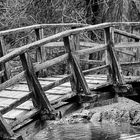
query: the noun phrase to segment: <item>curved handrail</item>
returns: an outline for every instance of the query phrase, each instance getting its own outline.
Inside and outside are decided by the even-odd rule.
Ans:
[[[0,31],[0,36],[7,35],[7,34],[16,33],[24,31],[30,31],[34,29],[37,29],[49,27],[83,27],[88,25],[89,24],[75,23],[62,23],[58,24],[39,24],[28,26],[17,28],[5,30],[4,31]]]
[[[11,52],[8,54],[0,58],[0,63],[3,63],[10,60],[11,59],[19,55],[28,51],[29,50],[37,48],[39,46],[44,45],[49,42],[54,41],[61,38],[72,35],[77,34],[83,31],[88,31],[92,30],[103,29],[109,27],[122,26],[120,25],[135,26],[140,25],[140,22],[111,22],[113,23],[109,22],[111,23],[103,23],[95,25],[90,25],[88,26],[75,29],[67,30],[68,31],[63,31],[54,35],[42,39],[26,45],[19,48],[18,48],[12,52]],[[1,31],[0,33],[1,35]]]

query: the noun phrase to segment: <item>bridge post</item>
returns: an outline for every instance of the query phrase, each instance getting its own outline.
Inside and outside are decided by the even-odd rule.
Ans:
[[[38,47],[38,49],[36,49],[36,62],[40,62],[41,63],[46,61],[46,51],[44,46],[40,46],[42,47]],[[37,40],[43,39],[44,37],[44,32],[43,28],[37,28],[39,29],[35,29],[36,39]],[[42,77],[43,77],[47,75],[47,69],[45,69],[41,70],[41,71],[36,74],[41,76]]]
[[[32,94],[33,103],[35,107],[36,108],[40,110],[42,114],[40,115],[44,114],[47,115],[42,117],[45,117],[47,119],[54,119],[55,117],[54,110],[45,94],[35,74],[31,60],[29,55],[21,54],[20,56],[24,70],[26,71],[26,78],[28,86],[30,91],[32,91],[33,95]]]
[[[105,40],[105,44],[109,44],[110,40],[112,42],[114,40],[112,36],[111,29],[111,27],[108,27],[104,29]],[[116,76],[113,75],[115,75],[115,71],[114,71],[112,66],[111,68],[111,65],[110,66],[109,71],[107,76],[107,80],[112,83],[116,83],[117,81]],[[105,52],[105,58],[106,64],[110,64],[111,64],[111,59],[110,58],[107,49]]]
[[[82,92],[80,91],[83,90],[85,94],[89,95],[90,94],[90,90],[85,79],[79,64],[76,56],[74,53],[75,50],[73,45],[71,44],[68,36],[63,38],[64,44],[65,48],[66,47],[68,54],[69,52],[69,57],[68,61],[71,73],[72,73],[73,77],[73,82],[71,83],[73,87],[74,84],[74,89],[71,90],[75,90],[77,94]]]
[[[10,78],[10,71],[8,63],[4,63],[6,64],[1,64],[0,67],[1,72],[3,70],[4,71],[4,75],[1,77],[1,81],[0,82],[2,83]],[[5,55],[6,55],[7,52],[4,40],[3,36],[1,37],[0,38],[0,57],[1,57]]]

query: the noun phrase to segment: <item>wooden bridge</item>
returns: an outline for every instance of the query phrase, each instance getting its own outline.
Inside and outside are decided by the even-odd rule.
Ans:
[[[0,137],[4,139],[9,139],[18,140],[22,139],[22,136],[17,135],[16,130],[30,121],[36,118],[49,120],[58,117],[58,110],[61,110],[61,107],[74,102],[79,104],[90,103],[96,104],[100,101],[106,100],[110,98],[117,99],[116,95],[127,96],[132,96],[139,95],[139,85],[140,81],[139,72],[140,61],[139,60],[140,46],[139,39],[140,41],[140,36],[117,28],[140,28],[140,23],[136,22],[126,22],[124,23],[106,23],[95,25],[73,24],[75,23],[65,24],[46,24],[36,25],[3,31],[0,31],[1,40],[0,49],[0,75],[1,79],[0,90]],[[36,37],[36,41],[22,46],[18,48],[10,50],[6,48],[4,37],[10,34],[16,34],[23,32],[29,34],[32,30]],[[63,75],[55,75],[42,78],[37,75],[47,75],[47,68],[63,62],[68,68],[70,73]],[[83,41],[81,37],[84,33],[97,31],[96,30],[100,31],[103,38],[103,42],[99,44],[91,41]],[[64,51],[63,54],[52,59],[46,60],[46,49],[53,49],[63,47]],[[47,37],[43,36],[43,31],[46,28],[53,28],[61,28],[67,27],[67,30],[55,34]],[[22,63],[17,69],[18,73],[11,77],[11,71],[9,67],[9,63],[16,59]],[[101,60],[88,60],[83,58],[96,52],[101,52],[102,56]],[[122,62],[118,56],[120,56],[119,54],[125,55],[130,57],[130,62]],[[115,40],[120,35],[128,38],[126,42],[120,42]],[[97,67],[91,67],[83,71],[80,64],[89,65],[97,65]],[[32,54],[35,54],[35,58],[36,62],[33,63]],[[131,74],[131,71],[135,66],[134,75]],[[130,69],[130,75],[128,72]],[[127,71],[127,74],[124,72]]]

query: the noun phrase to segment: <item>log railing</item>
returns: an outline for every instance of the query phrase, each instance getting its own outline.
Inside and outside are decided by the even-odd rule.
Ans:
[[[140,39],[140,37],[117,29],[112,30],[112,27],[123,25],[130,26],[135,26],[140,25],[140,23],[102,23],[104,24],[91,25],[84,27],[69,30],[61,32],[51,36],[44,38],[40,36],[39,30],[49,25],[36,25],[28,27],[24,27],[19,29],[12,29],[8,31],[1,31],[0,36],[5,35],[9,33],[23,31],[31,29],[34,29],[37,35],[37,41],[23,46],[7,54],[3,54],[0,59],[0,64],[2,68],[0,72],[0,76],[4,76],[3,75],[5,68],[3,68],[7,62],[16,57],[19,56],[22,63],[23,71],[13,77],[6,78],[0,85],[0,90],[3,90],[12,85],[15,84],[24,78],[26,79],[29,89],[30,93],[19,100],[16,101],[7,107],[1,110],[1,114],[0,115],[3,133],[10,137],[13,136],[13,132],[11,128],[25,119],[31,116],[25,116],[19,121],[14,122],[10,127],[4,120],[2,115],[15,108],[26,101],[32,98],[33,103],[34,107],[37,111],[43,110],[47,110],[47,114],[50,120],[55,117],[55,111],[44,92],[55,87],[60,85],[66,82],[70,81],[71,85],[72,93],[77,94],[79,98],[82,94],[89,95],[93,95],[93,99],[97,99],[96,93],[89,88],[84,76],[102,70],[107,69],[108,71],[109,82],[115,86],[124,85],[125,83],[123,76],[121,67],[130,66],[134,65],[135,66],[139,66],[140,62],[130,63],[121,63],[121,64],[117,61],[116,52],[118,48],[125,48],[132,47],[130,48],[139,47],[139,42],[128,43],[116,45],[114,43],[114,33],[126,36],[135,39]],[[37,72],[64,61],[67,61],[71,73],[67,76],[61,79],[43,87],[41,87],[37,77]],[[60,43],[66,48],[66,53],[62,55],[47,61],[45,59],[39,63],[33,64],[32,60],[29,54],[32,50],[39,50],[41,53],[41,46],[50,47],[47,43],[54,41],[56,42],[61,39],[63,39],[63,43]],[[93,43],[93,48],[91,42],[88,48],[79,50],[81,43],[79,37],[80,32],[97,30],[98,29],[103,29],[105,33],[105,44],[100,44],[100,45]],[[102,62],[103,65],[83,71],[80,66],[80,55],[88,55],[99,51],[105,51],[106,55],[106,63]],[[124,53],[131,56],[135,55],[131,52],[124,52],[118,51]],[[37,54],[38,59],[42,59],[42,53]],[[90,61],[86,61],[87,63],[91,63]],[[76,25],[72,25],[72,27]]]

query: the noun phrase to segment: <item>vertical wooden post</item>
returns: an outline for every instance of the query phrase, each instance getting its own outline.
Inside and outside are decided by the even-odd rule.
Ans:
[[[81,88],[82,88],[85,94],[90,94],[90,90],[89,89],[86,81],[83,74],[77,59],[74,53],[74,45],[73,47],[71,43],[70,45],[70,42],[69,37],[65,37],[63,38],[64,44],[65,48],[66,47],[68,54],[69,52],[69,57],[68,61],[70,68],[70,69],[72,73],[74,78],[73,78],[74,80],[72,84],[76,85],[75,86],[74,89],[75,89],[77,94],[81,92]]]
[[[36,62],[40,62],[41,63],[46,61],[46,51],[44,46],[42,46],[38,47],[38,49],[36,51]],[[36,39],[37,40],[43,39],[44,37],[44,32],[43,28],[39,28],[41,29],[35,29]],[[36,74],[38,75],[38,74],[43,77],[46,76],[47,72],[47,70],[46,69],[42,69],[44,70],[40,70],[42,71]]]
[[[115,78],[114,76],[115,74],[113,70],[113,67],[110,65],[110,67],[108,71],[107,80],[112,83],[117,82],[116,76]],[[112,41],[111,31],[110,27],[108,27],[104,29],[105,43],[105,44],[109,44],[110,41]],[[105,52],[105,58],[106,64],[107,64],[111,64],[110,58],[109,57],[107,49]]]
[[[11,74],[10,73],[9,64],[7,63],[3,64],[0,65],[0,70],[4,70],[4,75],[1,79],[1,83],[2,83],[7,80],[9,79]],[[4,36],[0,37],[0,57],[4,56],[5,54],[6,56],[7,51],[3,37]]]
[[[140,61],[140,48],[137,48],[136,53],[135,59],[136,61]],[[134,73],[137,77],[138,76],[140,75],[140,68],[136,68],[134,71]],[[135,42],[139,42],[139,39],[135,39]]]
[[[35,74],[31,60],[29,55],[28,54],[26,58],[25,54],[21,54],[20,56],[24,70],[26,70],[26,77],[29,88],[29,90],[31,90],[33,94],[33,103],[35,107],[41,110],[47,111],[46,112],[49,118],[50,119],[54,118],[54,110],[51,105],[42,88]]]
[[[121,69],[121,68],[117,60],[114,49],[114,45],[113,42],[110,41],[108,45],[107,44],[107,49],[110,62],[111,66],[111,71],[113,72],[112,75],[114,78],[115,76],[115,81],[113,81],[114,84],[118,84],[121,85],[125,84]]]

